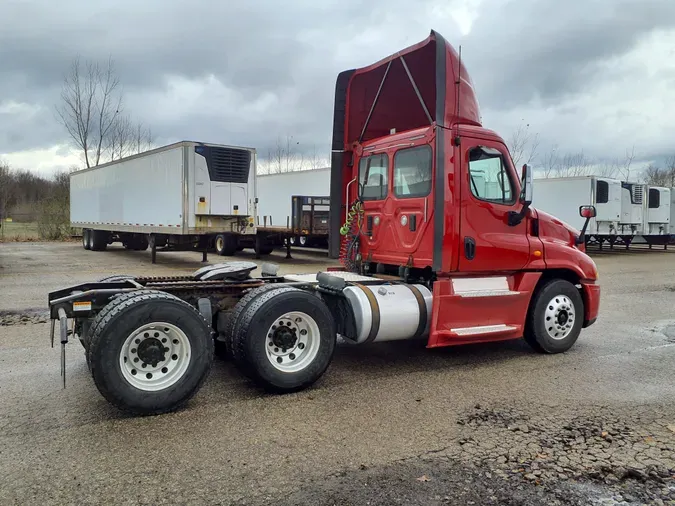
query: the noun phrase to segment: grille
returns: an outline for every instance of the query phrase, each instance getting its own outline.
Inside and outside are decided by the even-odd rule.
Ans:
[[[247,183],[248,179],[251,159],[251,153],[247,150],[229,148],[206,146],[197,146],[195,149],[196,153],[205,157],[211,181],[216,182]]]
[[[643,186],[638,184],[634,184],[631,189],[631,193],[632,201],[635,204],[640,204],[640,206],[643,202]]]

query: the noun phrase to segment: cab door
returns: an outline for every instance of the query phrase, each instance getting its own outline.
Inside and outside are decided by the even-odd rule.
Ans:
[[[463,272],[514,271],[524,268],[530,259],[530,247],[527,231],[527,218],[516,225],[509,225],[509,213],[518,212],[523,208],[519,201],[520,183],[505,145],[495,141],[462,137],[461,145],[454,149],[461,150],[461,206],[459,270]]]
[[[362,247],[365,257],[377,262],[395,265],[410,265],[416,267],[424,267],[432,264],[433,246],[433,196],[432,192],[433,168],[433,145],[425,142],[400,148],[391,148],[382,153],[372,155],[361,158],[359,164],[359,190],[364,209],[365,221],[362,227]]]

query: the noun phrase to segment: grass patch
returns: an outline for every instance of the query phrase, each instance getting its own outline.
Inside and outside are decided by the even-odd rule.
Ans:
[[[2,222],[0,228],[0,241],[5,242],[14,242],[35,241],[39,240],[38,226],[37,222]]]

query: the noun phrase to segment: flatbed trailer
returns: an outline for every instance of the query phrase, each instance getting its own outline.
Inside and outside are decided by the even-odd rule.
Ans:
[[[60,289],[48,295],[53,339],[58,325],[65,387],[65,347],[72,335],[82,343],[90,372],[101,394],[113,405],[137,415],[165,413],[184,405],[199,389],[208,374],[215,353],[222,354],[263,389],[279,394],[308,388],[326,372],[332,360],[338,337],[353,345],[410,339],[419,340],[431,348],[523,338],[537,353],[565,353],[598,317],[600,293],[597,266],[585,252],[585,232],[596,213],[595,206],[582,204],[577,211],[583,220],[580,231],[533,206],[533,170],[527,164],[518,173],[502,138],[483,127],[471,80],[456,51],[435,31],[427,39],[369,66],[340,73],[336,84],[330,195],[330,248],[340,259],[341,267],[327,272],[279,275],[276,265],[263,264],[260,277],[251,277],[256,263],[234,262],[204,267],[189,276],[162,278],[119,276]]]

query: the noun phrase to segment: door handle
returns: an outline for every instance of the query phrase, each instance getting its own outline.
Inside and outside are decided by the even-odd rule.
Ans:
[[[411,232],[415,232],[416,230],[416,219],[417,215],[415,214],[411,214],[409,218],[409,229]]]
[[[464,240],[464,244],[465,256],[468,260],[472,260],[475,256],[475,242],[474,238],[470,237],[465,237]]]

